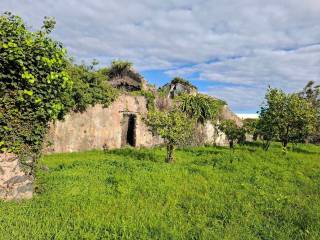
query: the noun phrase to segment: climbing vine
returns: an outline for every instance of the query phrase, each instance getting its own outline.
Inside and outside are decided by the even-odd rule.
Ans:
[[[72,64],[62,44],[52,39],[49,35],[55,27],[55,21],[51,18],[45,18],[41,29],[35,32],[29,31],[21,18],[10,13],[6,13],[0,16],[0,123],[0,152],[13,152],[20,155],[22,160],[26,154],[33,159],[40,153],[50,121],[62,119],[69,111],[83,111],[89,106],[98,103],[108,106],[117,96],[117,91],[110,86],[105,75],[99,71],[95,71],[93,66],[77,65]]]
[[[48,36],[53,29],[55,23],[53,19],[45,18],[42,29],[36,32],[29,31],[20,17],[12,15],[11,13],[6,13],[0,16],[0,87],[1,91],[0,114],[0,135],[1,151],[7,151],[20,152],[27,148],[35,153],[40,149],[45,132],[49,121],[62,118],[71,106],[70,94],[72,90],[73,83],[65,70],[67,59],[65,50],[60,43],[53,40]]]

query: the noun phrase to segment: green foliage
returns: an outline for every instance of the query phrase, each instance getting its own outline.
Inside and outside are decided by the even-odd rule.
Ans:
[[[167,157],[166,161],[170,163],[173,162],[173,155],[174,147],[177,145],[183,144],[191,135],[193,128],[194,124],[194,120],[184,113],[175,108],[175,109],[168,111],[159,111],[157,110],[149,111],[145,120],[146,124],[151,128],[151,130],[165,139],[167,147]]]
[[[243,127],[242,125],[243,131],[247,134],[249,134],[253,136],[253,140],[257,140],[258,134],[258,129],[257,131],[259,120],[260,119],[244,119],[243,122]]]
[[[319,115],[320,113],[320,85],[315,85],[315,82],[313,81],[309,81],[301,92],[299,92],[299,96],[311,102],[314,108],[315,107],[317,110]]]
[[[283,147],[286,148],[289,142],[302,142],[315,130],[316,115],[316,111],[310,102],[302,98],[297,94],[285,94],[282,90],[276,89],[268,89],[266,96],[266,103],[261,107],[260,114],[260,121],[258,125],[259,133],[268,143],[273,139],[279,139],[282,143]]]
[[[185,86],[187,86],[194,89],[196,89],[198,88],[189,82],[189,81],[179,77],[175,77],[171,82],[171,84],[177,84],[179,83]]]
[[[108,79],[102,70],[94,71],[94,65],[89,66],[83,65],[74,65],[70,63],[67,68],[67,72],[74,83],[72,94],[72,98],[74,102],[73,106],[73,110],[82,112],[85,111],[88,106],[93,106],[98,103],[102,104],[104,107],[108,107],[117,97],[117,90],[108,83]]]
[[[234,144],[236,140],[240,140],[240,142],[243,142],[245,139],[245,133],[242,128],[238,126],[234,120],[233,120],[228,119],[228,120],[222,120],[218,127],[220,131],[222,131],[226,136],[229,142],[229,146],[233,149],[234,148]]]
[[[226,103],[222,101],[203,94],[189,95],[191,94],[183,94],[179,96],[178,100],[181,111],[187,113],[190,117],[194,118],[199,122],[203,123],[207,120],[216,120],[217,117],[221,110],[221,109],[225,104]]]
[[[316,109],[317,114],[316,125],[316,131],[312,134],[309,136],[308,140],[315,143],[320,143],[320,85],[315,85],[315,82],[313,81],[309,81],[302,91],[299,94],[299,96],[305,99],[311,103],[314,109]]]
[[[258,119],[252,119],[248,118],[250,119],[244,119],[243,122],[243,128],[244,128],[246,133],[253,135],[255,134],[257,130],[257,126],[259,121]]]
[[[19,153],[25,150],[33,152],[38,152],[41,147],[43,137],[46,131],[48,122],[55,119],[61,119],[71,107],[72,103],[70,96],[73,84],[65,70],[66,64],[66,52],[60,43],[51,39],[48,35],[53,29],[55,24],[54,20],[47,17],[41,30],[36,32],[30,32],[25,25],[22,19],[9,13],[6,13],[0,16],[0,96],[1,100],[0,105],[0,139],[2,151],[12,151]]]
[[[162,162],[166,154],[165,149],[133,149],[115,150],[110,153],[95,151],[79,153],[49,155],[40,160],[36,183],[38,193],[32,200],[16,202],[0,202],[0,238],[5,240],[54,239],[206,239],[218,240],[268,239],[290,240],[295,239],[320,239],[320,213],[319,209],[320,195],[320,148],[312,145],[301,145],[294,151],[289,151],[287,155],[283,155],[279,144],[272,144],[269,152],[265,152],[258,147],[248,145],[236,147],[232,155],[228,149],[219,147],[202,147],[177,150],[175,154],[176,164],[168,165]],[[48,172],[41,170],[41,164],[50,167]]]

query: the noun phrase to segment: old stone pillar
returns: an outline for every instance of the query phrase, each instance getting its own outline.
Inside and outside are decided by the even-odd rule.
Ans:
[[[15,154],[9,153],[0,153],[0,199],[7,200],[11,200],[30,199],[33,194],[33,177],[23,171],[20,164],[19,159]]]

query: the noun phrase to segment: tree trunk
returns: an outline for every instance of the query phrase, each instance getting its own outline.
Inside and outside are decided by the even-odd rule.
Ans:
[[[270,146],[271,142],[267,140],[267,142],[266,140],[263,144],[263,148],[265,151],[269,151],[268,150]]]
[[[173,163],[174,159],[173,157],[174,145],[169,143],[168,145],[167,143],[167,155],[166,162],[169,163]]]
[[[285,138],[282,143],[284,148],[287,148],[288,142],[287,138],[286,140]]]
[[[234,142],[235,141],[231,140],[230,139],[229,144],[230,149],[233,149],[234,147]]]

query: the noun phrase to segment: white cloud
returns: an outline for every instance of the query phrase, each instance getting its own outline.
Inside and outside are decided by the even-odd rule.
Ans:
[[[21,16],[31,25],[39,27],[44,16],[54,16],[57,20],[57,26],[54,36],[65,44],[69,51],[76,59],[85,60],[96,58],[103,64],[108,64],[111,59],[119,58],[132,60],[140,70],[153,69],[162,69],[171,74],[182,74],[198,72],[201,79],[217,82],[237,84],[242,88],[219,87],[215,90],[229,102],[234,102],[231,106],[236,110],[246,108],[257,108],[261,96],[252,90],[253,97],[244,94],[242,102],[236,103],[231,96],[233,91],[249,92],[253,89],[264,89],[269,84],[289,90],[295,90],[303,85],[309,79],[319,80],[319,46],[303,47],[320,42],[320,2],[316,0],[195,0],[169,0],[165,1],[153,0],[57,0],[53,1],[47,0],[38,1],[34,0],[0,0],[0,11],[11,11]],[[280,51],[291,48],[300,48],[295,51]],[[194,67],[182,68],[186,65]]]

